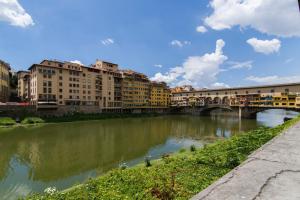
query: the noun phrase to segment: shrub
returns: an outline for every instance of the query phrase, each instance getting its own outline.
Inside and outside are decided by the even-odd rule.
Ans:
[[[2,117],[4,118],[0,118],[0,125],[3,126],[8,126],[15,125],[16,124],[15,120],[11,119],[13,118],[7,117]]]
[[[24,124],[33,124],[44,123],[44,120],[40,118],[36,117],[28,117],[24,119],[24,121],[23,119],[21,123]]]
[[[196,150],[196,149],[195,145],[191,145],[190,147],[190,151],[193,152],[197,151]]]
[[[151,158],[152,157],[149,156],[145,157],[144,163],[145,161],[145,166],[148,167],[152,166],[151,162]]]

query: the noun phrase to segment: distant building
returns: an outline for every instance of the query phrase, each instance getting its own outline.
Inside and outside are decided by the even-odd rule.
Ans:
[[[188,92],[195,91],[195,89],[190,85],[185,85],[181,86],[178,86],[174,88],[171,89],[172,93],[184,92]]]
[[[9,91],[9,84],[10,86],[9,77],[10,65],[7,63],[1,60],[0,61],[0,102],[7,102],[9,99],[10,94]]]
[[[165,108],[169,107],[170,103],[170,96],[171,92],[169,88],[166,83],[162,82],[151,82],[150,91],[150,107],[153,108],[157,107],[160,108]]]
[[[18,97],[22,100],[20,101],[30,101],[30,72],[28,71],[21,71],[17,72],[18,83],[17,90]]]

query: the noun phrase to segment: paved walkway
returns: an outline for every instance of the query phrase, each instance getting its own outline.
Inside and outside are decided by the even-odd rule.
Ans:
[[[194,200],[300,200],[300,122],[285,132],[281,135],[275,138],[258,150],[249,156],[248,160],[197,195],[191,199]]]

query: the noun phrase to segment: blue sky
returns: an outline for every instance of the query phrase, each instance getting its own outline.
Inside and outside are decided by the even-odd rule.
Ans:
[[[15,70],[27,69],[32,63],[38,63],[44,59],[56,59],[66,61],[72,61],[77,60],[86,65],[94,63],[97,58],[117,63],[123,68],[129,68],[146,74],[154,80],[161,81],[167,81],[171,86],[186,84],[191,84],[197,87],[220,87],[289,82],[300,82],[300,60],[299,56],[300,40],[300,16],[297,6],[297,0],[243,0],[191,0],[187,1],[177,0],[66,0],[46,0],[40,1],[34,0],[0,0],[0,59],[10,63]],[[204,26],[201,33],[196,30],[198,26]],[[220,51],[216,52],[216,45]]]

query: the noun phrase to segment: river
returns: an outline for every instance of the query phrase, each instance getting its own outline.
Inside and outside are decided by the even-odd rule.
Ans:
[[[145,156],[149,156],[153,159],[158,158],[163,154],[177,151],[183,148],[188,148],[192,145],[199,147],[207,143],[212,142],[221,137],[229,137],[243,131],[254,129],[260,126],[268,126],[272,127],[282,123],[285,116],[294,117],[298,113],[281,110],[269,110],[258,114],[257,119],[241,119],[216,113],[210,116],[191,116],[185,115],[142,118],[110,119],[106,120],[51,124],[30,127],[4,128],[0,129],[0,199],[15,199],[33,192],[41,192],[48,187],[55,187],[61,190],[83,182],[89,178],[98,176],[124,163],[130,166],[142,162]]]

